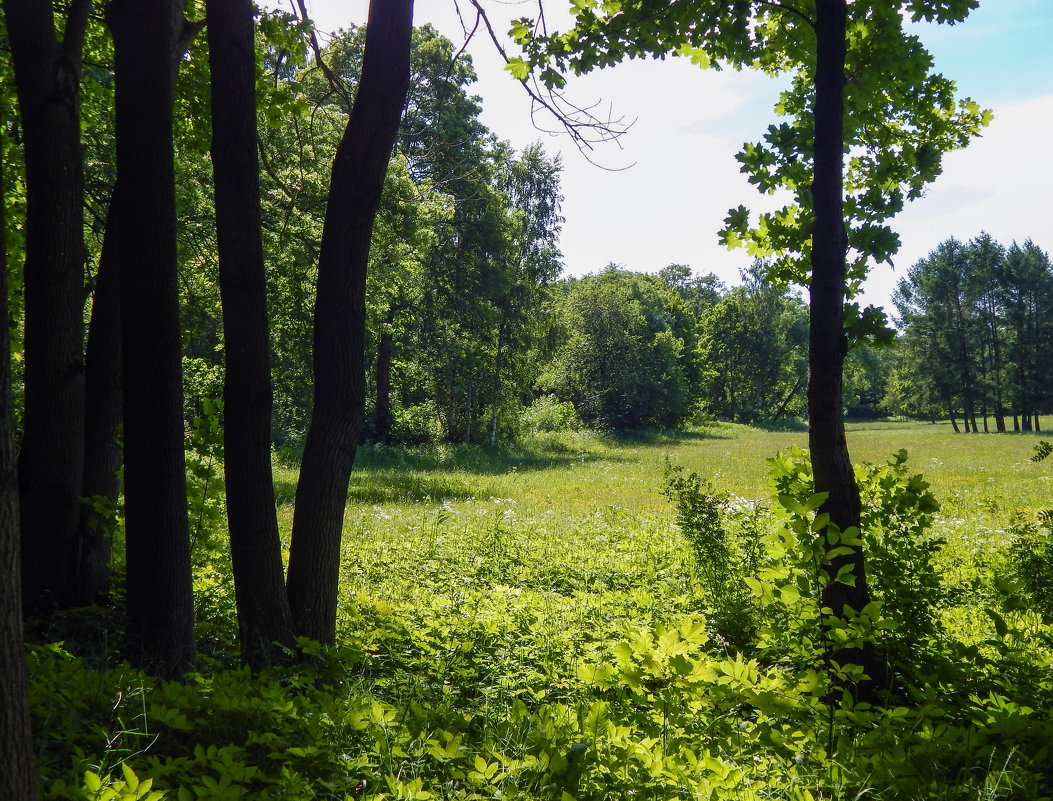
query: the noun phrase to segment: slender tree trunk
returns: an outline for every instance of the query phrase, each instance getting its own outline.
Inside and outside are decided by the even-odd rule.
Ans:
[[[845,0],[818,0],[816,4],[816,34],[817,40],[813,198],[814,222],[811,261],[809,379],[808,389],[809,445],[816,492],[828,494],[820,510],[829,514],[831,523],[843,531],[860,526],[861,503],[847,446],[841,402],[843,364],[847,349],[843,326],[847,242],[843,212],[843,103],[847,6]],[[829,570],[832,577],[844,566],[852,566],[854,586],[833,581],[823,589],[822,600],[835,616],[844,616],[847,606],[858,611],[870,602],[862,547],[852,545],[850,553],[833,557]],[[873,676],[869,654],[857,650],[833,655],[838,661],[859,663]]]
[[[193,666],[195,653],[192,589],[185,478],[174,176],[173,103],[179,37],[183,24],[181,0],[112,0],[106,12],[115,44],[117,170],[122,195],[120,233],[121,290],[120,295],[124,385],[125,518],[127,562],[127,596],[132,658],[140,665],[168,676],[180,676]]]
[[[1013,429],[1015,433],[1019,433],[1021,429],[1020,430],[1020,425],[1018,415],[1014,412],[1012,416],[1013,418]]]
[[[13,407],[11,395],[10,354],[10,327],[7,311],[7,277],[6,226],[2,158],[0,158],[0,297],[5,305],[0,316],[0,465],[0,766],[0,800],[37,801],[37,783],[30,721],[22,614],[18,487],[15,453]],[[3,131],[0,129],[0,154],[3,150]]]
[[[498,331],[494,370],[494,390],[491,411],[489,442],[489,447],[494,448],[496,441],[497,422],[501,383],[501,358],[502,354],[503,326],[501,326]]]
[[[1034,413],[1034,433],[1041,433],[1040,421],[1040,417],[1038,413]]]
[[[207,0],[213,125],[212,158],[214,169],[218,247],[226,359],[224,394],[224,440],[226,495],[233,572],[243,658],[257,670],[280,659],[294,644],[274,496],[270,441],[272,394],[257,145],[253,8],[251,0]]]
[[[23,593],[29,613],[67,606],[73,603],[77,564],[77,538],[83,465],[84,419],[84,374],[83,370],[85,253],[83,238],[83,177],[78,98],[83,41],[91,2],[76,0],[69,7],[64,38],[59,42],[51,3],[4,0],[4,12],[13,61],[23,134],[26,177],[26,249],[24,279],[25,315],[25,405],[19,466]]]
[[[342,524],[350,476],[364,413],[365,385],[365,285],[371,233],[410,78],[409,61],[413,0],[371,0],[360,81],[348,123],[334,162],[320,253],[314,337],[315,400],[299,477],[289,562],[288,589],[295,632],[324,643],[334,643]]]
[[[391,360],[393,352],[393,339],[392,328],[394,320],[394,307],[389,307],[379,339],[377,360],[375,369],[377,398],[375,410],[376,414],[376,435],[377,441],[383,444],[388,444],[392,423],[390,385]]]
[[[468,388],[466,403],[466,433],[465,442],[471,444],[473,413],[473,385],[470,380]]]
[[[950,421],[952,425],[953,431],[956,433],[961,433],[959,427],[957,423],[953,405],[949,401],[948,406],[948,413]]]
[[[123,407],[120,330],[119,188],[115,187],[107,217],[105,233],[94,290],[85,361],[85,460],[82,495],[86,500],[81,511],[79,536],[80,550],[77,584],[77,603],[92,603],[108,585],[113,514],[120,492],[119,470],[122,459],[118,439]]]

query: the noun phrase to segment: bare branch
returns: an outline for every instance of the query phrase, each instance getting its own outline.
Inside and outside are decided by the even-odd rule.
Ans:
[[[329,82],[331,87],[341,98],[348,113],[352,110],[353,99],[342,81],[323,59],[322,51],[315,28],[312,21],[311,30],[311,42],[316,62]],[[305,0],[295,0],[299,16],[302,21],[311,21],[306,8]]]
[[[546,128],[538,123],[537,115],[544,112],[552,115],[585,158],[595,166],[608,170],[624,170],[631,166],[612,168],[597,163],[589,154],[597,144],[611,142],[618,144],[618,140],[636,121],[626,123],[622,117],[615,118],[611,109],[604,118],[594,113],[600,102],[587,106],[580,106],[570,101],[563,92],[544,87],[532,75],[525,79],[517,79],[532,101],[531,120],[535,127],[542,132],[554,134],[559,131]],[[506,64],[511,62],[501,39],[496,33],[479,0],[468,0],[476,11],[476,22],[472,29],[473,35],[481,21],[485,26],[491,41]],[[544,19],[541,13],[537,25],[544,26]],[[467,34],[468,27],[461,16],[462,24]],[[456,12],[461,15],[459,3]]]

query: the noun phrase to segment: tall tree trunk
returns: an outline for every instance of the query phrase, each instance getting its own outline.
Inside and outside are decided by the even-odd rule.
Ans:
[[[371,234],[410,79],[409,61],[413,0],[371,0],[361,75],[355,101],[334,162],[319,259],[314,338],[315,400],[299,476],[289,561],[288,590],[295,632],[324,643],[334,642],[342,524],[350,476],[364,413],[365,385],[365,286]]]
[[[121,268],[120,295],[124,386],[125,511],[128,615],[132,657],[139,665],[168,676],[179,676],[193,667],[195,653],[192,588],[185,477],[174,175],[173,104],[179,38],[183,27],[182,0],[112,0],[106,12],[115,43],[117,171],[121,191],[120,256]]]
[[[393,337],[392,328],[394,320],[394,306],[388,309],[382,328],[378,345],[378,352],[375,370],[377,395],[375,411],[376,415],[376,440],[383,444],[388,444],[392,422],[390,388],[391,359],[393,352]]]
[[[77,563],[77,538],[83,465],[84,415],[84,375],[83,371],[85,251],[83,240],[83,177],[78,96],[84,34],[91,5],[87,0],[74,0],[69,7],[63,41],[57,40],[54,11],[50,3],[4,0],[4,12],[13,61],[23,134],[26,177],[25,337],[25,406],[19,468],[23,590],[28,612],[68,606],[73,602]]]
[[[214,170],[218,248],[226,359],[224,394],[224,438],[226,498],[236,599],[243,657],[255,669],[277,661],[294,644],[274,496],[270,440],[272,392],[257,148],[253,7],[251,0],[207,0],[212,102],[212,158]]]
[[[81,495],[86,499],[81,511],[79,536],[80,552],[76,591],[78,603],[91,603],[107,588],[113,519],[112,512],[118,500],[120,488],[119,473],[121,454],[117,439],[122,417],[123,401],[120,332],[119,188],[115,187],[107,215],[106,227],[95,285],[85,359],[85,463]]]
[[[13,409],[10,383],[10,328],[7,310],[7,275],[6,226],[2,158],[0,158],[0,298],[4,305],[0,314],[0,443],[0,766],[0,799],[37,801],[37,779],[34,761],[29,709],[22,614],[19,526],[18,481],[15,454]],[[0,153],[3,153],[3,131],[0,129]]]
[[[830,514],[830,521],[842,531],[860,526],[861,503],[847,446],[841,402],[843,364],[847,348],[843,327],[847,244],[843,211],[843,123],[847,8],[845,0],[817,0],[816,7],[817,56],[815,82],[815,121],[813,197],[814,221],[811,262],[809,376],[808,392],[809,444],[816,493],[828,493],[820,511]],[[869,601],[862,547],[854,545],[849,553],[833,557],[829,570],[832,577],[846,564],[853,569],[854,585],[831,581],[823,590],[822,601],[836,617],[844,614],[847,606],[860,611]],[[838,661],[859,663],[872,675],[868,654],[855,650],[850,653],[832,654]]]

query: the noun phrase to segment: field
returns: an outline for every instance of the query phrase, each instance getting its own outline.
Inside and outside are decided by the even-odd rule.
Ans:
[[[276,669],[256,679],[236,667],[231,579],[218,535],[199,547],[197,589],[203,674],[187,684],[163,685],[119,665],[99,666],[44,647],[33,653],[36,716],[47,726],[40,757],[56,798],[78,798],[75,781],[90,770],[105,791],[128,792],[120,763],[176,798],[551,798],[555,799],[678,798],[1047,798],[1052,791],[1046,743],[1053,739],[1050,629],[1040,612],[1048,555],[1037,513],[1053,505],[1053,468],[1028,461],[1040,436],[954,435],[946,424],[882,423],[850,426],[849,446],[856,462],[883,463],[905,447],[909,473],[923,472],[941,506],[926,533],[901,520],[910,536],[874,563],[905,597],[925,605],[916,620],[866,619],[892,667],[879,707],[834,696],[835,668],[822,660],[813,593],[791,532],[795,513],[774,511],[765,459],[805,441],[805,434],[715,424],[684,434],[612,439],[583,434],[540,436],[503,450],[438,445],[413,449],[369,447],[359,452],[346,519],[338,648],[317,652],[308,668]],[[719,598],[703,552],[691,546],[663,489],[667,462],[707,477],[721,524],[731,555]],[[296,471],[286,464],[277,471],[280,522],[289,529]],[[750,578],[742,554],[763,538],[765,551]],[[733,613],[749,621],[744,629],[726,625]]]

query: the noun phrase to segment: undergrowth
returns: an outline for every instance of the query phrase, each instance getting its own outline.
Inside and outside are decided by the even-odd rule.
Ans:
[[[551,451],[539,444],[506,454],[435,449],[370,451],[360,493],[401,471],[430,481],[404,484],[404,500],[359,502],[350,513],[342,569],[338,648],[306,647],[306,662],[253,675],[237,664],[232,580],[206,471],[201,473],[198,506],[203,532],[194,551],[200,668],[181,682],[161,682],[113,658],[121,617],[89,610],[69,616],[62,643],[30,646],[31,693],[43,796],[49,799],[556,799],[1040,799],[1053,797],[1048,743],[1053,742],[1053,637],[1048,606],[1049,520],[1033,508],[1020,509],[997,531],[963,517],[955,504],[941,510],[927,481],[907,469],[905,453],[857,471],[866,507],[862,531],[875,603],[833,627],[821,626],[820,590],[827,577],[817,534],[825,530],[803,454],[787,450],[768,462],[778,491],[769,503],[746,500],[687,468],[659,468],[662,447],[677,455],[720,441],[713,432],[685,443],[669,438],[653,450],[648,472],[619,474],[632,451],[580,438]],[[649,503],[595,503],[585,509],[545,506],[547,471],[564,483],[606,475],[669,497],[664,512]],[[860,677],[823,659],[831,637],[876,643],[885,668],[877,704],[857,702],[844,690]]]

